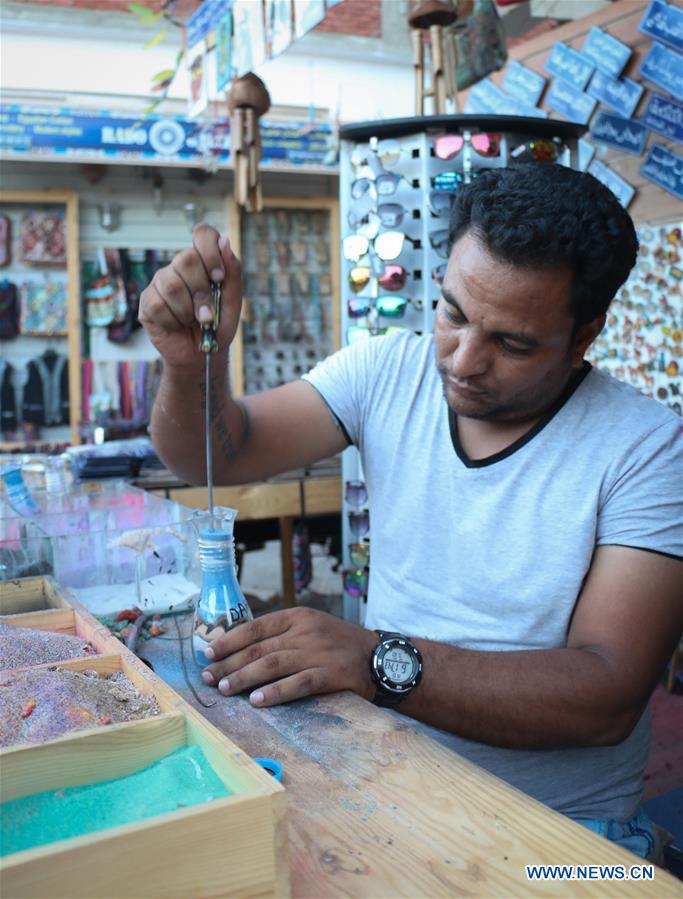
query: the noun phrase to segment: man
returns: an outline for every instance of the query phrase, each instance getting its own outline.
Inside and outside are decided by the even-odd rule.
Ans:
[[[166,363],[152,422],[155,445],[167,464],[190,483],[203,481],[202,360],[197,350],[200,322],[208,319],[209,278],[222,282],[221,356],[214,368],[214,456],[218,480],[229,484],[257,480],[335,454],[351,442],[359,448],[371,502],[372,558],[366,629],[304,607],[277,612],[235,629],[213,643],[203,678],[227,696],[248,690],[253,705],[268,706],[312,694],[348,689],[435,727],[438,739],[541,801],[642,853],[653,850],[648,824],[638,811],[649,736],[648,700],[683,627],[682,433],[675,413],[589,366],[583,355],[603,326],[607,307],[634,264],[638,245],[631,220],[610,192],[589,175],[539,163],[489,171],[457,192],[450,225],[450,253],[431,337],[404,332],[357,343],[335,354],[299,381],[236,402],[229,396],[226,356],[240,317],[240,269],[227,241],[206,225],[194,229],[194,244],[157,275],[142,297],[141,319]]]

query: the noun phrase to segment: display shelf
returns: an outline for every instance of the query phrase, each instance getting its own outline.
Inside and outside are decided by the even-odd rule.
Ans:
[[[68,425],[62,426],[44,425],[42,437],[28,442],[62,443],[69,440],[73,443],[79,443],[78,424],[80,417],[81,387],[80,359],[81,355],[78,201],[77,193],[69,191],[4,191],[0,192],[0,213],[9,217],[11,230],[11,252],[7,264],[0,269],[0,277],[10,282],[19,281],[41,284],[46,278],[64,285],[66,297],[65,331],[52,334],[31,327],[28,334],[21,333],[12,339],[2,341],[3,359],[12,364],[13,360],[23,366],[29,359],[54,349],[67,358],[69,410]],[[24,243],[23,254],[19,252],[20,229],[23,216],[31,210],[42,213],[57,212],[64,218],[65,242],[63,257],[55,251],[54,259],[50,261],[46,253],[42,258],[38,251],[27,250]],[[21,445],[21,441],[6,441],[3,446]],[[23,385],[15,380],[15,390],[18,395]]]

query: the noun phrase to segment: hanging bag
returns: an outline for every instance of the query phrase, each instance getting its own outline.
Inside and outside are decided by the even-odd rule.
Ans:
[[[84,315],[86,324],[91,327],[103,327],[108,325],[114,320],[115,304],[115,286],[112,282],[108,272],[104,249],[100,247],[95,262],[84,262],[82,274]]]
[[[0,283],[0,340],[9,340],[18,336],[19,332],[19,322],[20,314],[18,293],[16,285],[7,279],[3,279]]]
[[[0,267],[5,267],[9,265],[11,261],[11,221],[7,215],[0,215]]]

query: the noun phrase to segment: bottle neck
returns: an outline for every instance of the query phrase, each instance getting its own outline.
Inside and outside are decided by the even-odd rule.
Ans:
[[[199,560],[202,571],[211,571],[223,569],[230,566],[234,566],[235,561],[234,544],[234,538],[228,534],[212,534],[199,535],[198,542]]]

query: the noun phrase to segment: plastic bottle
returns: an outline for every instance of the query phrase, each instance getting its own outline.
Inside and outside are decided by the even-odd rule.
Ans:
[[[38,514],[40,509],[27,487],[24,480],[20,466],[8,465],[2,472],[2,481],[4,482],[5,492],[7,501],[14,511],[21,516],[29,516]]]
[[[239,585],[235,564],[233,526],[238,512],[234,509],[215,507],[213,516],[203,512],[193,521],[196,529],[202,579],[200,593],[196,603],[193,626],[193,653],[196,663],[203,668],[209,663],[203,651],[217,637],[231,629],[253,619],[253,615]]]

